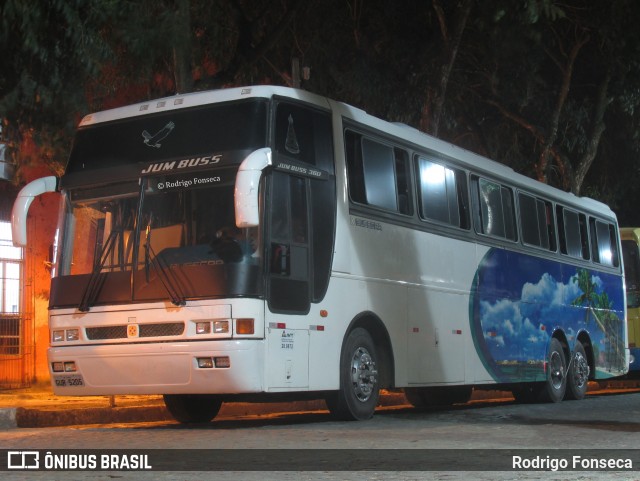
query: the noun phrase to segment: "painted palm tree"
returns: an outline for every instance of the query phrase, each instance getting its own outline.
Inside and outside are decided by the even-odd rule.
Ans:
[[[599,295],[597,291],[597,286],[590,275],[588,270],[584,269],[579,269],[576,276],[572,278],[573,282],[578,284],[579,289],[583,292],[579,296],[572,301],[572,306],[585,306],[585,323],[587,327],[592,313],[594,319],[601,329],[605,332],[605,327],[599,318],[597,313],[594,309],[594,307],[598,301]]]
[[[622,323],[620,319],[613,310],[613,304],[605,291],[597,297],[594,307],[600,314],[604,325],[605,339],[605,359],[609,369],[621,370],[624,360],[624,351],[620,334]]]
[[[585,323],[588,327],[590,317],[593,318],[600,330],[604,333],[605,351],[604,356],[609,368],[621,366],[622,362],[621,338],[619,334],[619,330],[621,321],[613,311],[613,305],[606,292],[600,293],[597,292],[597,286],[590,275],[588,270],[584,269],[579,269],[576,277],[573,278],[573,282],[577,282],[578,286],[582,293],[572,301],[572,306],[585,306]]]

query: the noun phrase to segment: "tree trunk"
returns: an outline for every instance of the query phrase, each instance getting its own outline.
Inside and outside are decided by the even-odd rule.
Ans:
[[[425,101],[425,108],[423,108],[423,115],[428,115],[430,109],[432,112],[432,119],[425,119],[420,123],[424,126],[431,125],[427,130],[433,135],[437,137],[444,107],[449,80],[454,66],[461,41],[474,0],[463,0],[461,5],[456,13],[453,36],[449,38],[444,12],[438,0],[433,0],[433,6],[439,19],[443,41],[445,47],[446,57],[443,62],[441,69],[439,85],[433,99],[433,110],[429,108],[427,104],[431,103],[431,94]]]
[[[192,91],[194,85],[191,68],[191,31],[190,0],[178,0],[176,12],[175,35],[176,42],[173,48],[173,62],[175,86],[176,93],[183,93]]]
[[[575,62],[579,52],[589,39],[588,35],[583,35],[573,46],[565,64],[561,66],[562,72],[562,81],[556,102],[556,105],[552,113],[547,133],[538,162],[535,167],[537,179],[542,182],[547,183],[548,179],[547,171],[549,164],[550,154],[553,146],[557,139],[559,122],[570,89]],[[566,179],[563,179],[563,183],[567,184]]]
[[[604,121],[604,116],[607,108],[612,100],[608,96],[608,88],[611,78],[611,73],[609,69],[599,87],[594,110],[594,117],[592,126],[590,139],[587,148],[575,169],[571,181],[571,190],[575,195],[579,195],[585,178],[596,156],[599,144],[606,127]]]

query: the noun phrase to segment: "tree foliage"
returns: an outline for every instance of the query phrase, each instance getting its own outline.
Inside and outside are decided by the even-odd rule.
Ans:
[[[311,78],[303,81],[303,88],[353,104],[390,121],[401,121],[495,159],[527,175],[575,193],[586,193],[610,203],[627,222],[640,222],[628,205],[637,200],[639,134],[640,76],[640,4],[634,0],[595,2],[588,0],[437,0],[394,2],[375,0],[52,0],[39,2],[5,0],[1,10],[0,48],[7,67],[0,74],[0,114],[16,144],[28,132],[46,149],[45,162],[62,166],[73,127],[83,113],[179,92],[255,83],[293,84],[291,63],[294,56],[311,69]]]

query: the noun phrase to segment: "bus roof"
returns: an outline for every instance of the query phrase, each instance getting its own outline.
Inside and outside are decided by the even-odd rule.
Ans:
[[[79,128],[99,123],[216,103],[253,98],[270,98],[274,96],[280,96],[302,101],[330,110],[343,117],[368,126],[432,152],[438,157],[450,160],[477,172],[508,180],[509,183],[570,205],[577,205],[611,217],[616,216],[607,205],[587,197],[579,197],[537,181],[514,171],[510,167],[429,135],[405,124],[392,123],[373,116],[358,108],[342,102],[334,101],[307,91],[280,86],[260,85],[198,92],[171,96],[89,114],[80,121]]]
[[[250,86],[243,87],[197,92],[177,95],[148,101],[89,114],[81,120],[79,127],[82,127],[99,123],[162,112],[199,106],[216,103],[253,98],[270,98],[278,95],[312,103],[325,108],[329,108],[329,104],[327,99],[318,95],[302,90],[285,87],[273,86]]]

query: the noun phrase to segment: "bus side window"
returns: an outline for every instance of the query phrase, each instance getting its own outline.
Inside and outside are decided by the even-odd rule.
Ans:
[[[473,175],[472,180],[472,189],[476,204],[474,215],[477,231],[486,235],[517,241],[517,234],[515,222],[515,213],[512,193],[510,189],[499,184]]]
[[[345,144],[348,173],[349,190],[351,201],[409,215],[413,214],[408,154],[402,149],[370,139],[354,132],[347,130],[345,134]]]
[[[555,230],[550,202],[544,201],[526,194],[521,193],[518,195],[520,224],[522,232],[522,239],[524,243],[553,251],[556,251]]]
[[[468,228],[469,224],[467,217],[468,213],[466,187],[466,175],[462,172],[439,164],[420,156],[417,159],[418,177],[420,185],[419,193],[420,197],[420,215],[425,219],[438,221],[460,228]]]
[[[410,170],[408,155],[406,151],[398,148],[394,148],[395,166],[399,212],[406,215],[413,215],[413,206],[411,193]]]
[[[615,230],[614,226],[596,219],[590,218],[589,222],[591,238],[592,254],[593,261],[604,265],[614,267],[618,267],[619,263],[619,255],[616,246],[617,246]]]
[[[345,141],[346,157],[348,168],[348,179],[350,196],[352,201],[362,204],[366,204],[365,186],[364,179],[364,174],[360,136],[351,131],[345,131]]]
[[[561,206],[557,206],[557,216],[560,238],[560,248],[562,253],[575,258],[589,260],[590,258],[586,220],[586,216],[570,210]]]
[[[363,165],[366,199],[368,204],[394,211],[398,211],[398,201],[396,188],[395,161],[393,147],[373,141],[367,138],[363,138],[362,143]]]

